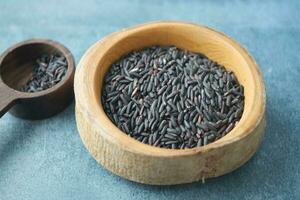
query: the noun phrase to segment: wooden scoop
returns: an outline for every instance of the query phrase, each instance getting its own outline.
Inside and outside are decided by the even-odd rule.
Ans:
[[[73,98],[73,83],[75,68],[74,59],[70,51],[65,47],[57,42],[44,39],[33,39],[24,41],[17,44],[6,50],[0,57],[0,118],[8,111],[15,116],[26,119],[41,119],[50,117],[60,112],[69,105]],[[37,58],[45,54],[59,54],[65,57],[68,65],[66,74],[60,82],[48,89],[41,91],[32,93],[22,92],[19,91],[21,87],[25,85],[32,75],[32,69]]]

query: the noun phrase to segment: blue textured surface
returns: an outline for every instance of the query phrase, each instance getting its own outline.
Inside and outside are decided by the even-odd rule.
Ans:
[[[110,173],[97,164],[84,147],[77,132],[74,116],[74,104],[62,113],[50,119],[39,121],[27,121],[15,118],[8,114],[0,119],[0,200],[21,199],[136,199],[251,199],[300,199],[300,153],[299,149],[300,141],[299,133],[300,129],[300,55],[300,6],[299,1],[192,1],[113,1],[109,2],[76,0],[66,2],[58,0],[54,1],[26,0],[0,0],[0,52],[16,42],[33,37],[42,37],[57,40],[69,47],[78,62],[85,50],[96,41],[109,33],[144,22],[167,19],[180,20],[204,24],[224,32],[238,41],[249,50],[261,67],[265,80],[267,92],[267,117],[268,123],[264,142],[259,150],[247,164],[230,174],[216,179],[209,180],[204,184],[198,183],[168,187],[147,186],[127,181]]]

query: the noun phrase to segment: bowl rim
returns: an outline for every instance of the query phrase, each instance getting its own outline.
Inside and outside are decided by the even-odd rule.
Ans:
[[[0,83],[6,86],[8,90],[14,92],[19,99],[37,98],[48,95],[54,93],[60,88],[71,80],[75,71],[75,60],[70,50],[59,42],[50,39],[38,38],[34,38],[26,40],[17,43],[13,45],[4,51],[0,56]],[[3,62],[8,55],[12,53],[16,50],[31,45],[45,45],[49,46],[53,48],[60,53],[65,57],[68,65],[67,68],[67,72],[63,78],[63,79],[53,86],[47,89],[40,91],[32,93],[24,92],[18,90],[7,85],[3,79],[1,73],[1,69]]]
[[[256,129],[263,119],[265,110],[266,99],[264,82],[263,81],[261,72],[256,62],[247,51],[247,50],[234,40],[223,33],[202,25],[178,21],[160,21],[156,22],[151,22],[139,25],[116,32],[109,35],[95,43],[86,51],[78,65],[78,68],[75,74],[75,91],[76,107],[80,107],[87,111],[86,115],[85,115],[92,124],[97,127],[99,134],[112,142],[116,143],[122,147],[126,151],[150,156],[161,157],[166,157],[189,156],[213,150],[233,143],[242,139],[251,133],[255,129]],[[255,113],[251,113],[248,115],[254,117],[257,113],[259,118],[252,119],[255,123],[250,127],[247,128],[242,135],[225,140],[226,136],[236,130],[236,127],[223,137],[214,142],[204,146],[186,149],[169,149],[157,147],[142,143],[124,133],[116,126],[111,122],[107,115],[103,116],[98,113],[102,110],[104,112],[101,101],[101,98],[96,95],[95,88],[93,85],[88,87],[86,82],[84,86],[79,84],[83,81],[83,74],[87,72],[86,76],[94,80],[97,73],[91,74],[87,69],[86,60],[92,57],[88,54],[94,53],[99,47],[105,43],[108,46],[105,50],[107,51],[125,37],[128,37],[132,34],[152,28],[162,27],[163,26],[188,26],[208,31],[223,39],[241,55],[249,67],[252,75],[256,84],[254,89],[260,89],[255,92],[251,108],[256,108]],[[90,104],[94,103],[98,104],[100,108],[92,108]],[[260,101],[259,107],[254,103],[257,99]],[[92,63],[99,64],[101,59],[97,57],[97,61]],[[126,36],[118,37],[121,33]],[[85,94],[79,91],[86,91]],[[85,101],[94,101],[89,103]],[[95,68],[92,72],[96,72]],[[106,55],[103,52],[103,57]],[[125,143],[124,140],[128,140]]]

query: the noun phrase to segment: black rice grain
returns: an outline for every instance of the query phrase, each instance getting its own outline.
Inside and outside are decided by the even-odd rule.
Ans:
[[[19,91],[32,93],[42,91],[52,87],[61,81],[65,75],[67,71],[67,62],[65,57],[58,55],[43,55],[36,60],[36,64],[33,67],[32,76],[20,90]],[[114,95],[114,93],[110,94],[107,98],[113,97],[114,98],[117,91]]]
[[[210,143],[224,136],[231,131],[240,119],[242,115],[244,107],[244,88],[239,83],[233,72],[226,71],[224,67],[213,61],[204,55],[199,53],[195,53],[173,47],[154,46],[137,51],[134,51],[123,57],[112,65],[105,77],[101,100],[106,113],[116,126],[118,126],[125,133],[141,142],[158,147],[174,149],[181,149],[199,147]]]

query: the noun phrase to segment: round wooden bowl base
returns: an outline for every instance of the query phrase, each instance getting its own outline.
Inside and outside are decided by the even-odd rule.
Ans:
[[[188,183],[222,175],[227,173],[239,167],[250,159],[262,142],[265,126],[265,90],[261,74],[258,67],[247,51],[231,39],[223,34],[206,27],[192,24],[176,22],[159,22],[139,26],[115,33],[94,44],[85,54],[82,58],[76,72],[75,79],[76,119],[79,132],[83,142],[95,159],[111,172],[130,180],[142,183],[158,185],[167,185]],[[140,49],[153,45],[174,45],[180,48],[205,54],[211,59],[216,61],[235,73],[240,83],[244,86],[245,106],[242,118],[235,128],[225,136],[218,140],[202,147],[182,150],[174,150],[159,148],[144,144],[126,135],[111,122],[104,112],[100,99],[103,79],[111,64],[124,55],[134,50]]]

